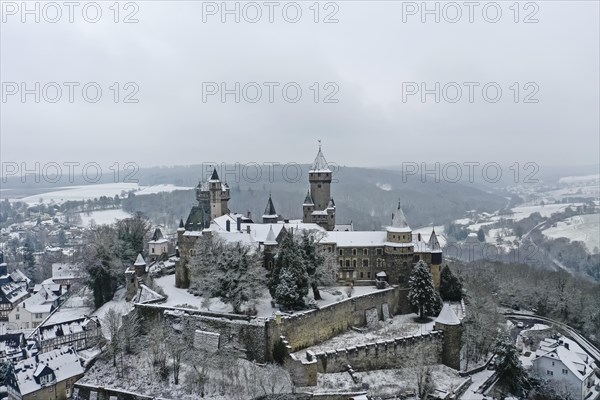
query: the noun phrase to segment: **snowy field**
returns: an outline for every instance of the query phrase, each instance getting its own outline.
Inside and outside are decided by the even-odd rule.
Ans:
[[[582,203],[568,203],[564,204],[550,204],[542,205],[522,206],[516,207],[512,209],[513,214],[509,215],[497,216],[493,217],[492,220],[499,220],[500,218],[511,219],[519,221],[528,217],[532,214],[536,212],[540,213],[541,217],[549,217],[555,213],[564,211],[569,206],[573,208],[577,207],[582,205]]]
[[[112,224],[119,220],[131,217],[131,214],[123,210],[119,209],[110,210],[96,211],[89,213],[80,213],[82,221],[81,226],[88,227],[93,220],[97,225],[108,224]]]
[[[339,391],[357,391],[364,390],[361,385],[366,384],[371,388],[377,388],[368,390],[368,394],[379,396],[392,396],[397,394],[402,391],[415,390],[417,386],[417,368],[405,368],[401,369],[394,369],[357,372],[355,375],[361,379],[361,383],[355,384],[348,373],[318,374],[318,386],[319,390],[324,392]],[[432,365],[431,369],[433,381],[436,387],[436,395],[443,396],[451,390],[459,385],[466,379],[459,376],[457,371],[443,365]]]
[[[43,193],[25,197],[17,200],[31,204],[38,204],[41,198],[43,203],[54,203],[59,204],[68,201],[78,201],[98,198],[102,196],[113,197],[116,195],[121,195],[132,190],[138,195],[150,194],[162,192],[170,192],[176,190],[189,190],[189,187],[181,187],[168,184],[169,185],[141,186],[136,183],[110,183],[108,184],[86,185],[67,187],[62,187]],[[18,199],[12,199],[13,201]]]
[[[160,304],[173,307],[187,305],[199,310],[226,313],[231,313],[233,310],[231,306],[222,302],[217,298],[212,298],[207,304],[202,297],[196,296],[190,293],[185,289],[175,288],[175,274],[164,276],[156,279],[155,283],[162,288],[164,292],[168,297],[166,302]],[[347,299],[348,297],[346,293],[347,287],[329,287],[320,290],[322,300],[317,300],[317,305],[321,307]],[[279,309],[271,307],[271,297],[265,288],[265,292],[256,304],[257,312],[257,317],[264,318],[273,317]],[[358,286],[353,288],[352,297],[379,291],[373,286]],[[306,298],[312,298],[312,290]]]
[[[600,249],[600,214],[589,214],[584,215],[571,217],[557,223],[557,226],[549,228],[543,231],[543,234],[549,237],[554,238],[565,237],[572,241],[583,241],[590,253],[598,253],[598,249]]]

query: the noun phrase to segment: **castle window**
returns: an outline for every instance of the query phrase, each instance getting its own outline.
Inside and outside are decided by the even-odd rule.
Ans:
[[[353,264],[353,268],[356,268],[357,266],[357,260],[355,259],[353,259],[353,263],[351,264]]]
[[[362,260],[362,264],[363,268],[368,268],[369,266],[369,259],[366,258]]]
[[[371,273],[369,270],[367,273],[367,278],[371,279],[369,278],[371,278]]]
[[[382,255],[383,253],[383,249],[379,248],[376,249],[376,254],[378,255]]]
[[[355,256],[357,255],[357,249],[352,249],[352,255]]]
[[[360,275],[361,280],[364,276],[364,274],[361,270]]]
[[[272,269],[272,261],[269,261],[268,264],[268,268],[271,269]]]
[[[342,256],[343,254],[343,249],[339,249],[339,255]]]
[[[368,251],[369,253],[368,249],[364,248],[366,249],[363,249],[363,255],[368,255]]]
[[[344,265],[344,261],[343,260],[339,260],[340,266],[341,267],[345,266]]]
[[[357,276],[357,272],[355,271],[353,271],[352,276],[352,277],[354,280]]]
[[[350,267],[350,259],[346,259],[346,267]]]
[[[318,188],[321,188],[321,184],[318,184]]]

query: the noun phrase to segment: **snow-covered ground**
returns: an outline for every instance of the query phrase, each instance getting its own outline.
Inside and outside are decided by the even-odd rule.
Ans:
[[[119,220],[131,217],[131,214],[121,209],[115,209],[113,210],[94,211],[89,213],[80,213],[82,221],[81,225],[85,227],[89,226],[93,220],[97,225],[108,224],[112,224]]]
[[[600,248],[600,214],[588,214],[584,215],[571,217],[557,223],[555,228],[554,226],[543,231],[544,235],[552,238],[565,237],[572,241],[582,241],[590,252],[597,253]]]
[[[176,190],[189,190],[189,187],[182,187],[166,184],[151,186],[141,186],[136,183],[130,183],[121,182],[117,183],[98,184],[74,186],[57,188],[40,194],[24,197],[17,200],[31,204],[39,204],[40,200],[44,203],[54,203],[59,204],[70,200],[74,201],[78,201],[98,198],[102,196],[113,197],[134,190],[137,195],[151,194],[162,192],[170,192]]]
[[[378,326],[361,332],[353,330],[348,331],[323,342],[317,345],[306,348],[295,353],[296,357],[304,360],[307,349],[316,352],[347,348],[359,344],[374,343],[381,340],[388,340],[403,337],[428,333],[433,330],[434,322],[432,319],[425,323],[417,322],[417,315],[413,313],[412,314],[398,315],[386,321],[379,321]]]
[[[203,298],[192,294],[188,290],[175,287],[175,275],[166,275],[155,280],[155,283],[162,288],[164,292],[168,297],[165,303],[160,304],[173,307],[188,305],[200,310],[218,312],[229,313],[233,311],[231,306],[222,302],[217,298],[212,298],[207,305]],[[322,298],[316,302],[319,307],[322,307],[337,302],[348,299],[346,291],[348,287],[330,287],[321,289],[320,293]],[[274,316],[279,309],[271,307],[271,298],[266,288],[263,295],[256,304],[257,313],[257,317],[266,318]],[[371,286],[355,286],[350,297],[354,297],[378,291],[377,287]],[[306,298],[313,298],[312,290]]]
[[[106,314],[111,308],[118,312],[122,315],[127,314],[131,307],[131,304],[126,302],[125,298],[126,294],[126,289],[124,287],[117,290],[114,295],[112,300],[104,304],[93,312],[92,315],[97,317],[102,325],[103,321]],[[110,333],[108,332],[108,328],[105,323],[102,327],[102,332],[105,338],[110,339]]]
[[[364,390],[362,385],[367,384],[370,389],[366,390],[371,394],[379,396],[392,396],[397,394],[401,391],[412,391],[416,390],[417,374],[417,368],[405,368],[401,369],[394,369],[357,372],[354,374],[362,381],[358,384],[355,384],[348,373],[318,374],[318,387],[319,391],[327,392],[338,391],[357,391]],[[451,390],[459,385],[466,379],[459,376],[457,371],[443,365],[431,365],[432,378],[437,390],[436,394],[442,396],[446,394]]]
[[[583,204],[581,203],[568,203],[562,204],[553,204],[537,205],[521,206],[512,208],[513,214],[492,217],[492,220],[498,220],[502,218],[507,219],[511,219],[519,221],[528,217],[532,214],[538,212],[543,217],[548,217],[555,213],[563,211],[568,207],[574,208]]]

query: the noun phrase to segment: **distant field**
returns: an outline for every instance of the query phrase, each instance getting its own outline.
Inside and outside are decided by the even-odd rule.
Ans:
[[[136,183],[110,183],[106,184],[87,185],[57,188],[59,190],[52,190],[20,198],[17,196],[12,197],[12,193],[10,191],[3,194],[12,200],[17,200],[25,202],[29,204],[39,204],[40,200],[44,203],[55,203],[59,204],[68,201],[78,201],[98,198],[102,196],[113,197],[132,190],[136,190],[136,195],[140,195],[164,192],[170,192],[176,190],[189,190],[189,187],[181,187],[169,184],[150,186],[143,187]]]
[[[542,232],[547,236],[553,238],[565,237],[573,241],[580,241],[584,242],[589,251],[593,253],[597,252],[600,247],[600,214],[587,214],[589,215],[575,216],[558,222],[556,227],[552,227],[545,230]]]
[[[82,222],[80,226],[88,227],[93,220],[97,225],[112,224],[119,220],[130,217],[132,215],[120,209],[116,209],[114,210],[110,210],[96,211],[89,213],[81,213]]]

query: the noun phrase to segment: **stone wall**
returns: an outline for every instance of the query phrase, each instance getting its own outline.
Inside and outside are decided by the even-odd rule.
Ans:
[[[279,325],[274,319],[267,322],[267,329],[270,333],[270,349],[274,345],[274,341],[280,336],[285,336],[291,345],[293,352],[315,345],[342,333],[354,326],[366,326],[366,311],[374,308],[378,311],[379,320],[383,320],[383,305],[387,304],[389,311],[392,315],[403,314],[410,312],[410,307],[407,300],[407,289],[393,287],[368,294],[354,297],[314,310],[293,316],[283,317]]]
[[[307,352],[307,361],[315,357],[317,361],[317,372],[323,373],[347,372],[349,364],[355,371],[365,371],[406,367],[414,363],[425,365],[437,364],[441,362],[441,353],[443,338],[443,333],[438,330],[427,334],[394,339],[372,343],[361,344],[351,347],[316,353]]]

